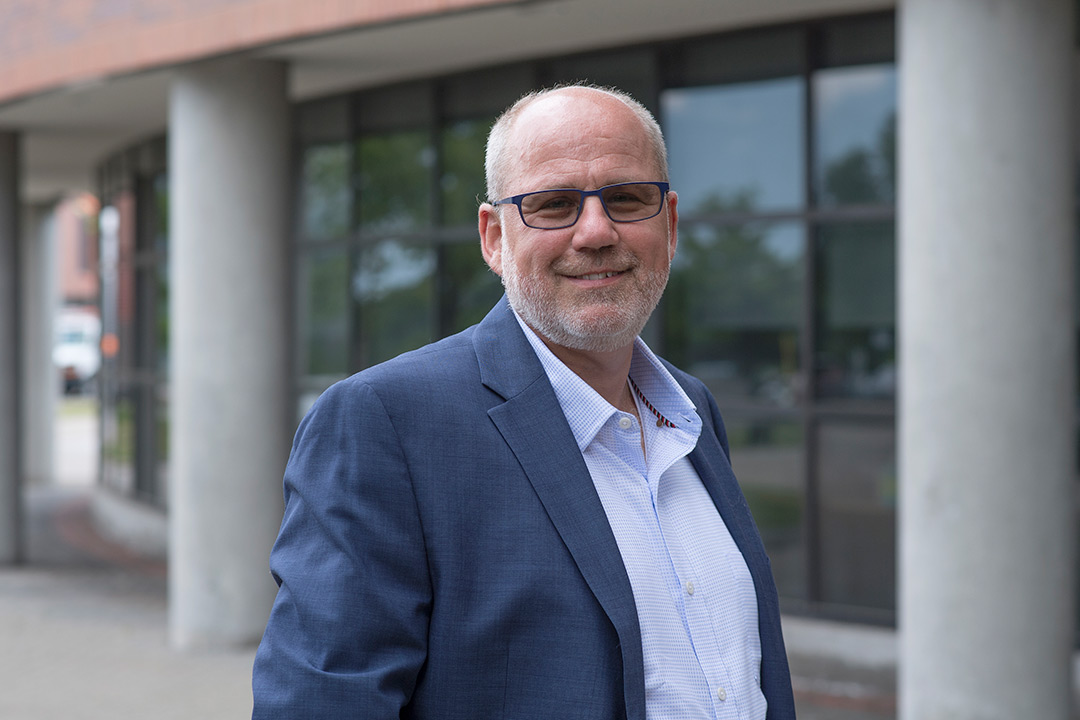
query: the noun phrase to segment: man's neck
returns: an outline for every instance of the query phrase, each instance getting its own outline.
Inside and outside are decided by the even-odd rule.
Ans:
[[[539,337],[555,356],[617,409],[636,414],[636,404],[630,391],[627,381],[633,353],[633,344],[623,348],[611,351],[597,351],[579,350],[557,345],[538,333]]]

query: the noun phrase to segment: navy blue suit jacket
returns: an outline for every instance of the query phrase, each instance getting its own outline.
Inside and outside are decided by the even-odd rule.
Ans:
[[[300,425],[285,476],[285,516],[270,561],[279,592],[257,656],[253,674],[254,718],[408,718],[438,720],[645,720],[645,694],[641,637],[632,590],[613,535],[583,459],[543,369],[503,298],[479,326],[350,377],[325,391]],[[691,460],[746,560],[756,588],[762,653],[761,681],[771,720],[795,717],[775,587],[762,543],[729,464],[726,436],[714,399],[699,381],[671,368],[702,416],[704,428]]]

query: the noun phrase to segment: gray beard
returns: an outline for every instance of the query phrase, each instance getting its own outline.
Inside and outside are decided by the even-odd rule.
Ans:
[[[663,294],[669,275],[669,268],[644,274],[642,290],[625,301],[613,292],[609,309],[603,318],[584,318],[571,313],[561,315],[546,293],[541,283],[530,282],[530,278],[522,278],[504,239],[502,248],[503,268],[502,282],[511,306],[528,326],[550,342],[571,349],[594,352],[610,352],[630,346],[644,327]]]

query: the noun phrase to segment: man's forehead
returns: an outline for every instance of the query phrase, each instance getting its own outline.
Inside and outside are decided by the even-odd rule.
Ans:
[[[567,124],[587,121],[591,118],[598,120],[611,117],[619,114],[632,115],[630,109],[619,100],[602,92],[585,88],[574,88],[560,91],[555,91],[533,101],[520,112],[514,123],[514,133],[529,132],[541,132]]]
[[[522,110],[515,120],[509,139],[518,163],[530,164],[540,156],[549,158],[563,151],[576,156],[579,150],[599,149],[604,140],[617,139],[629,144],[648,143],[647,134],[639,118],[620,100],[598,92],[567,92],[540,98]],[[640,151],[635,147],[634,155]]]

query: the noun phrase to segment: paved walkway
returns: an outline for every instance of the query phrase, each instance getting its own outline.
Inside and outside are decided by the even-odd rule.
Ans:
[[[26,567],[0,570],[0,677],[4,678],[0,701],[0,717],[4,720],[183,720],[251,717],[250,670],[255,650],[197,654],[176,652],[167,645],[165,566],[159,561],[137,557],[102,539],[91,526],[87,489],[32,488],[27,492],[29,561]]]

